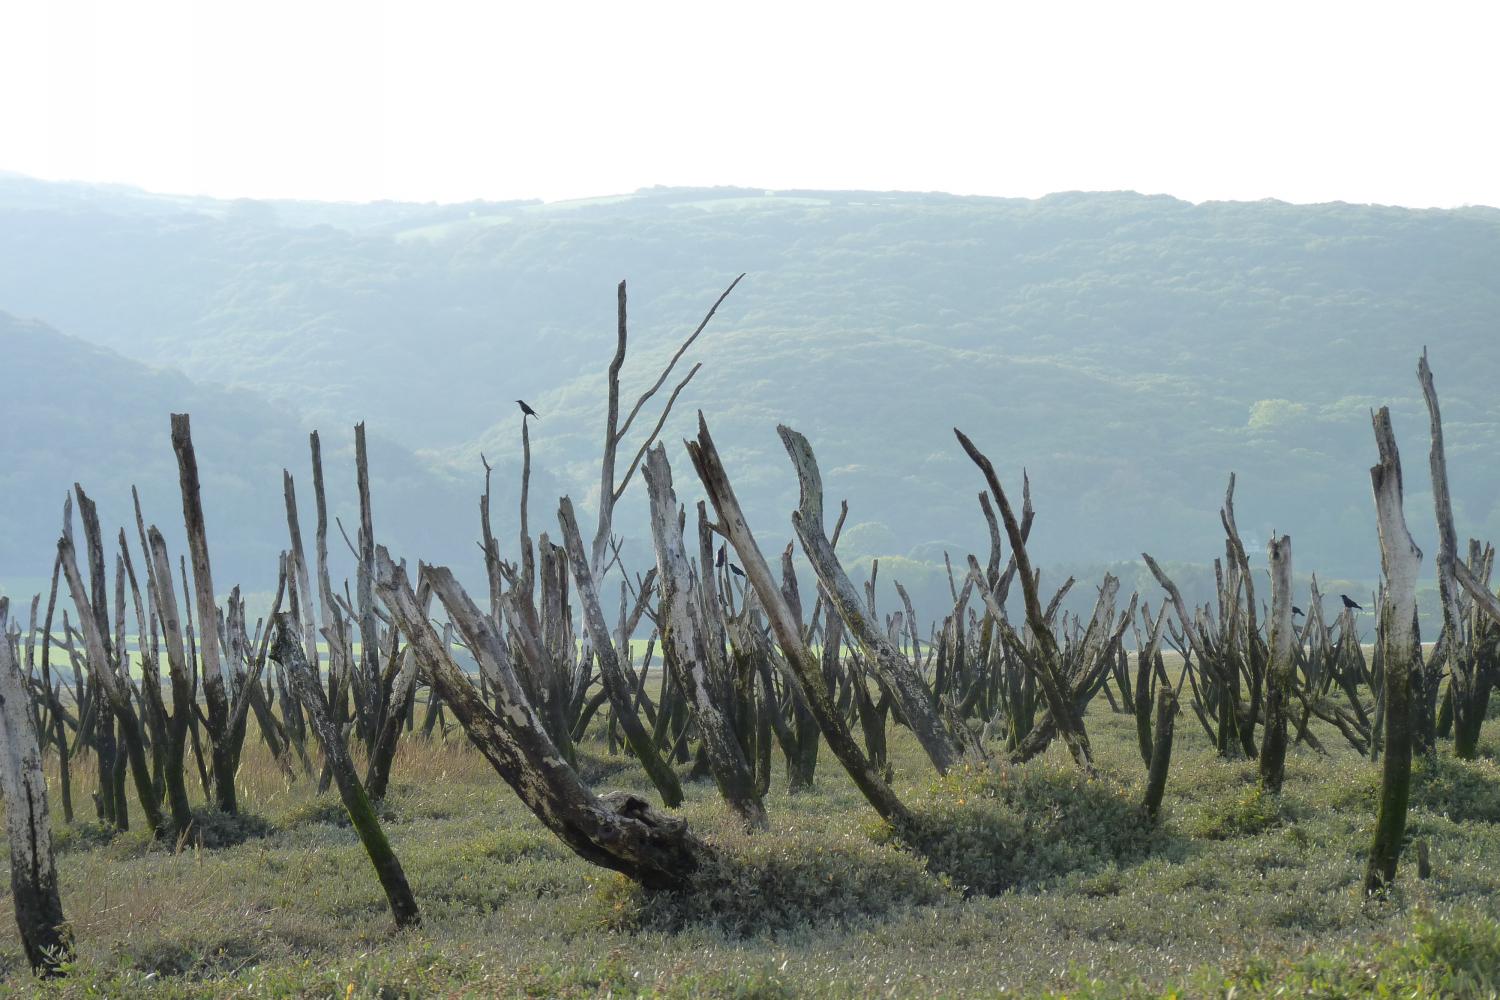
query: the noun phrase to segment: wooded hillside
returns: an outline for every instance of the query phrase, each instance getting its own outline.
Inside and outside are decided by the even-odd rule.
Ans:
[[[680,440],[698,406],[714,417],[724,451],[753,473],[739,484],[751,518],[780,520],[796,502],[795,482],[778,460],[777,421],[804,428],[824,458],[829,495],[858,498],[841,546],[853,565],[872,555],[910,587],[946,592],[941,552],[980,548],[983,538],[953,538],[954,525],[975,525],[973,492],[947,429],[955,424],[986,429],[1007,477],[1027,467],[1036,486],[1038,554],[1049,567],[1115,564],[1149,547],[1162,558],[1199,561],[1218,544],[1217,506],[1229,470],[1239,472],[1242,530],[1254,544],[1277,528],[1307,540],[1298,565],[1343,579],[1376,578],[1362,449],[1371,404],[1391,400],[1398,430],[1422,419],[1407,369],[1424,343],[1443,364],[1454,461],[1491,445],[1500,431],[1500,354],[1491,347],[1500,328],[1500,213],[1486,209],[1440,212],[1337,205],[1202,204],[1128,194],[1065,194],[1034,201],[891,194],[664,189],[583,203],[349,206],[167,199],[135,192],[0,179],[0,308],[45,321],[145,364],[179,366],[192,380],[247,389],[219,428],[212,410],[193,404],[202,433],[254,439],[254,422],[273,412],[289,433],[317,426],[341,441],[356,420],[370,417],[372,434],[420,453],[406,478],[422,503],[381,513],[386,530],[418,533],[423,510],[470,509],[480,485],[480,450],[493,462],[516,461],[519,396],[543,414],[533,433],[537,470],[586,503],[603,409],[601,363],[613,333],[613,282],[628,276],[639,372],[651,369],[701,316],[702,303],[742,270],[749,273],[704,336],[704,366],[664,438]],[[1474,461],[1453,491],[1461,534],[1500,534],[1500,469]],[[47,463],[9,463],[10,495],[39,491],[49,512],[66,482],[43,479]],[[155,448],[170,404],[135,397],[125,376],[106,395],[156,415],[140,445]],[[6,430],[34,452],[56,451],[48,426],[8,410]],[[30,369],[29,399],[55,396],[56,364]],[[0,549],[15,552],[35,525],[12,516]],[[478,555],[466,541],[431,539],[458,566]]]

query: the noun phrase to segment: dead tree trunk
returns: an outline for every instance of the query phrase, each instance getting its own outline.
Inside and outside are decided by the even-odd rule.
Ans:
[[[1420,645],[1416,630],[1416,588],[1422,554],[1410,536],[1404,517],[1401,463],[1388,410],[1383,406],[1372,419],[1380,460],[1371,470],[1384,578],[1381,639],[1384,669],[1384,757],[1380,800],[1364,886],[1367,895],[1379,895],[1394,881],[1405,829],[1413,743],[1409,685],[1412,669],[1420,667]]]
[[[1439,403],[1425,349],[1419,363],[1418,374],[1429,414],[1431,442],[1429,459],[1438,537],[1436,564],[1443,625],[1441,641],[1450,669],[1450,695],[1453,708],[1456,756],[1463,760],[1475,758],[1483,710],[1480,694],[1487,703],[1488,692],[1479,676],[1478,658],[1463,625],[1461,590],[1455,576],[1459,562]],[[1419,749],[1431,753],[1435,742],[1440,662],[1435,655],[1427,669],[1418,671],[1417,740]]]
[[[1176,695],[1168,685],[1162,685],[1157,691],[1155,734],[1143,805],[1146,815],[1154,821],[1159,815],[1169,770],[1174,734],[1174,721],[1178,706]]]
[[[1268,547],[1272,592],[1269,646],[1269,665],[1265,695],[1266,720],[1260,756],[1260,778],[1262,786],[1273,793],[1280,793],[1284,777],[1287,742],[1287,707],[1291,696],[1294,676],[1292,605],[1292,555],[1289,535],[1269,540]]]
[[[644,474],[650,501],[652,532],[661,583],[659,623],[663,644],[672,651],[666,659],[692,708],[710,768],[721,794],[750,830],[765,829],[768,820],[750,768],[730,723],[713,697],[714,685],[710,679],[710,647],[685,548],[677,498],[673,489],[671,472],[664,446],[657,445],[648,452]]]
[[[306,709],[313,728],[322,746],[336,785],[355,830],[367,852],[387,897],[398,929],[420,924],[420,912],[400,862],[390,845],[367,795],[358,778],[338,726],[332,721],[324,692],[303,651],[299,624],[290,613],[282,613],[276,616],[276,636],[272,654],[287,671],[295,693]]]
[[[103,698],[121,728],[130,768],[148,825],[154,836],[161,836],[165,830],[149,764],[145,754],[144,736],[127,687],[128,680],[120,677],[118,667],[105,644],[105,635],[101,633],[78,567],[73,545],[66,536],[58,542],[58,553],[74,601],[78,608],[92,676],[98,684]],[[101,712],[101,721],[108,717]]]
[[[1035,644],[1038,662],[1035,666],[1035,673],[1058,731],[1080,768],[1090,775],[1095,773],[1091,750],[1083,721],[1074,704],[1067,678],[1063,673],[1056,639],[1041,606],[1022,531],[991,462],[962,432],[955,428],[958,441],[984,475],[991,494],[999,508],[1022,585],[1028,626]],[[971,565],[971,573],[977,584],[984,583],[975,560]],[[991,611],[1003,620],[1003,613],[996,607]]]
[[[620,665],[594,585],[570,499],[564,496],[560,501],[558,515],[564,538],[567,561],[571,567],[585,625],[601,670],[603,684],[627,741],[668,807],[674,809],[682,803],[683,793],[676,774],[659,752],[656,744],[642,723],[632,702],[632,683]]]
[[[769,617],[775,636],[793,676],[829,745],[869,803],[891,825],[905,831],[913,828],[913,817],[858,746],[828,692],[820,664],[808,648],[747,523],[700,410],[698,439],[686,443],[691,459],[719,518],[716,528],[733,545],[749,581]]]
[[[153,525],[148,532],[150,549],[148,556],[154,569],[158,619],[164,639],[173,704],[172,713],[166,728],[166,748],[163,772],[168,801],[176,828],[182,832],[192,820],[191,807],[186,786],[185,765],[187,738],[194,708],[193,679],[194,664],[188,655],[165,541],[157,528]]]
[[[46,785],[36,731],[32,721],[30,692],[12,650],[8,633],[8,600],[0,596],[0,774],[10,846],[12,896],[19,933],[26,957],[35,972],[54,976],[73,956],[71,937],[61,906],[51,841],[51,828]]]
[[[900,715],[918,739],[936,769],[942,775],[962,759],[962,752],[942,723],[931,692],[918,673],[871,618],[867,617],[856,589],[844,571],[824,530],[822,478],[811,448],[804,436],[784,425],[777,428],[797,474],[800,491],[799,509],[791,514],[792,525],[829,601],[836,607],[856,642],[865,653],[866,660],[883,690],[889,693]]]
[[[230,705],[225,683],[215,623],[218,617],[200,491],[198,468],[191,438],[189,414],[171,414],[171,436],[178,463],[185,526],[193,571],[193,588],[202,635],[199,653],[202,661],[202,687],[207,709],[207,718],[213,765],[213,779],[216,805],[223,813],[237,813],[235,777],[238,765],[238,747],[233,745],[230,732]]]
[[[478,609],[445,568],[426,567],[424,575],[458,627],[482,671],[491,679],[500,711],[492,711],[454,662],[423,614],[403,568],[398,568],[383,547],[376,547],[375,586],[397,626],[408,638],[430,683],[476,747],[534,814],[576,853],[587,861],[622,873],[651,889],[682,888],[711,852],[709,847],[691,834],[683,820],[658,811],[638,797],[621,792],[596,797],[562,757],[524,693],[510,661],[498,651],[500,640],[492,620]]]

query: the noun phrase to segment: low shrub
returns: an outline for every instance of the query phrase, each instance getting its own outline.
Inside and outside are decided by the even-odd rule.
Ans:
[[[1042,884],[1070,873],[1092,871],[1145,857],[1161,835],[1134,800],[1109,782],[1089,779],[1072,766],[1035,762],[1022,767],[959,768],[937,782],[920,811],[910,845],[925,856],[931,869],[947,876],[967,894],[995,894],[1014,887]],[[896,832],[886,830],[880,839],[893,840]]]

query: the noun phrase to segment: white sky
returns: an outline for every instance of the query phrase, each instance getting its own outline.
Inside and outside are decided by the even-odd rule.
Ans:
[[[0,0],[0,169],[48,178],[121,182],[169,192],[353,200],[557,199],[622,192],[653,184],[926,190],[1028,196],[1073,189],[1133,189],[1203,199],[1339,200],[1425,206],[1500,205],[1500,3],[1112,2],[1108,3],[820,3],[507,2],[284,0]]]

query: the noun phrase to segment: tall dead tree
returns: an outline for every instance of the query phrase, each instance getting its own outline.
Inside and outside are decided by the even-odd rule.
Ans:
[[[605,575],[605,557],[609,548],[614,507],[625,492],[636,470],[657,438],[678,396],[702,366],[696,364],[672,391],[653,429],[637,450],[624,475],[616,481],[616,468],[619,448],[642,409],[662,387],[678,361],[704,330],[720,306],[745,275],[741,274],[724,290],[695,329],[683,342],[649,388],[639,397],[622,424],[619,419],[620,401],[620,375],[625,361],[628,339],[626,282],[622,280],[617,287],[617,347],[607,371],[607,397],[605,434],[601,465],[598,525],[592,544],[589,565],[590,571],[601,584]]]
[[[40,750],[31,712],[32,698],[8,635],[8,599],[0,596],[0,789],[4,792],[11,865],[11,884],[14,909],[23,949],[33,970],[45,975],[57,974],[73,957],[71,935],[62,911],[53,855],[46,780],[42,770]]]
[[[1409,533],[1404,516],[1402,470],[1388,408],[1384,407],[1371,416],[1380,460],[1370,471],[1375,502],[1384,582],[1381,609],[1381,647],[1384,669],[1384,756],[1379,805],[1364,885],[1366,895],[1380,895],[1394,880],[1405,830],[1413,744],[1412,721],[1409,686],[1413,670],[1421,668],[1420,638],[1416,628],[1416,589],[1422,554]]]

